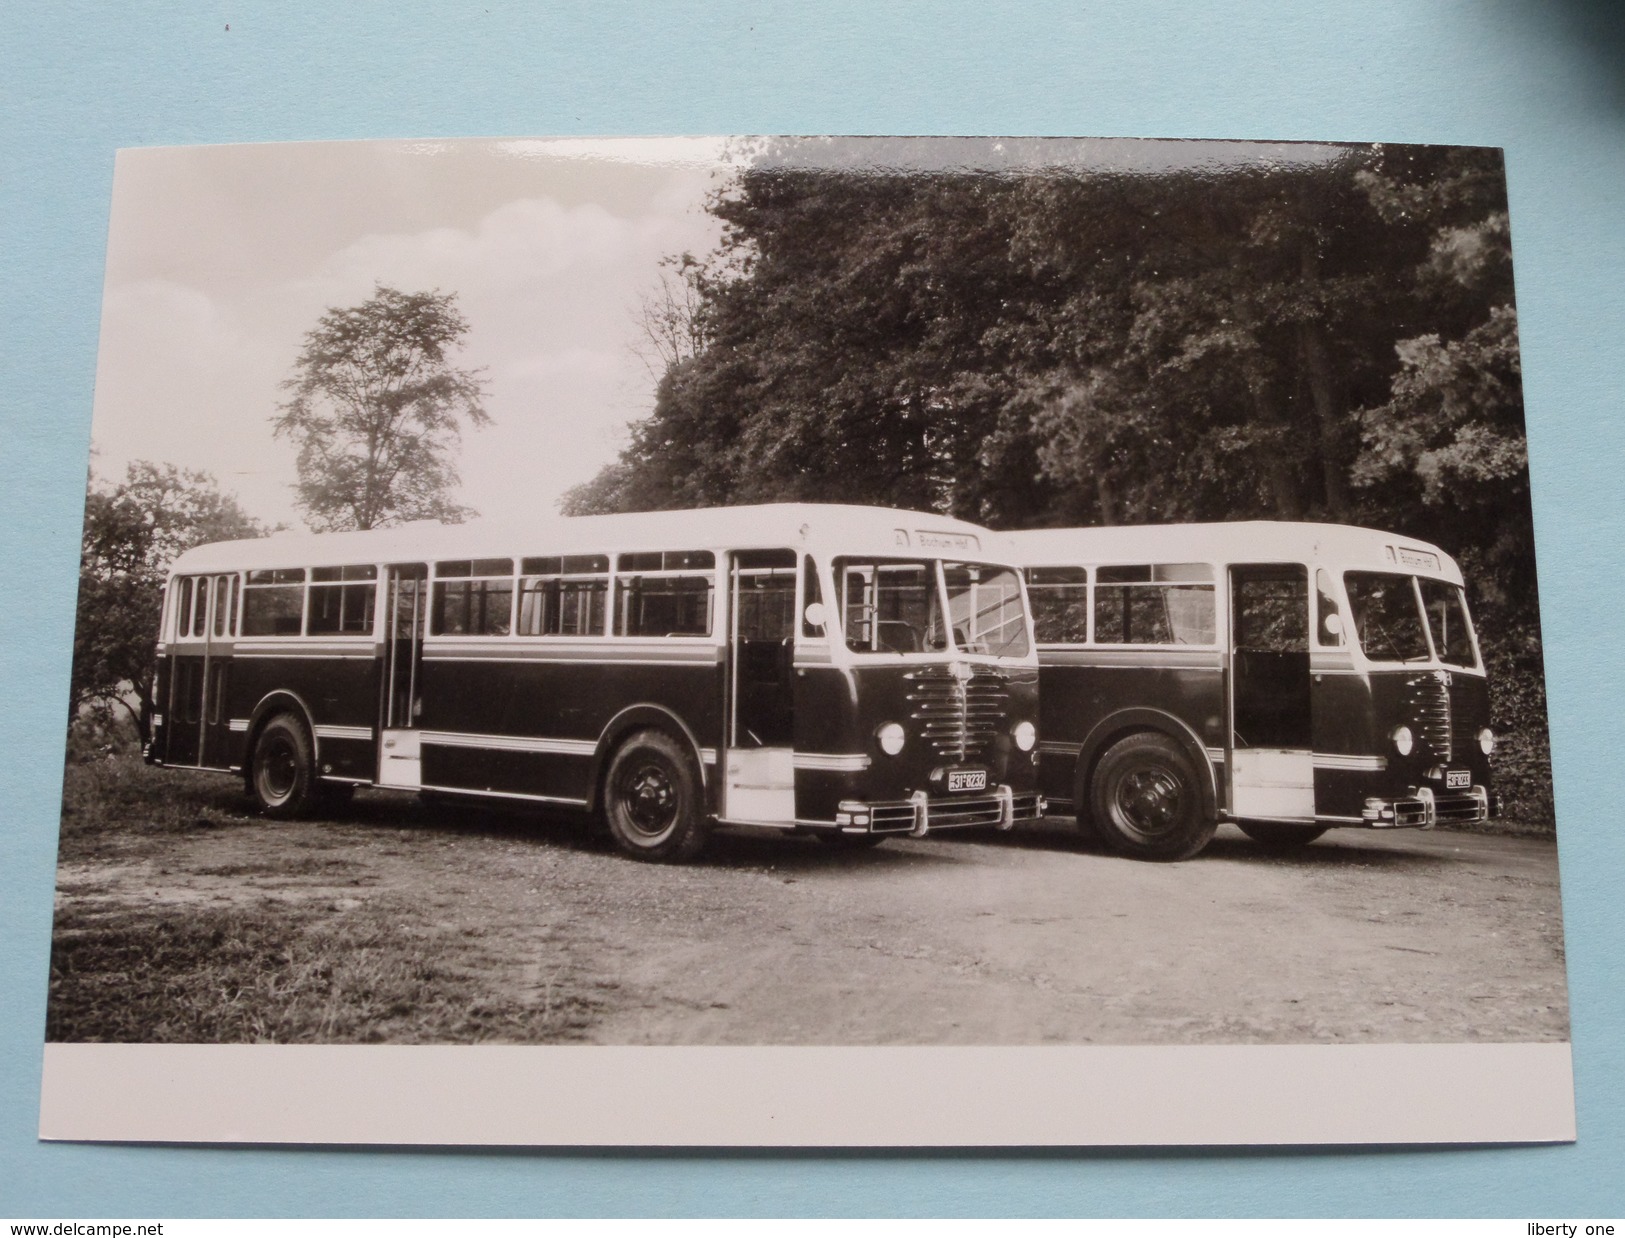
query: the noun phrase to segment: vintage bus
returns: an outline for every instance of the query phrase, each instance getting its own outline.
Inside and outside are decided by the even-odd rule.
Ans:
[[[531,802],[599,813],[623,851],[645,860],[684,860],[697,854],[713,824],[776,827],[855,846],[952,827],[1011,824],[1037,816],[1037,664],[1023,585],[1002,535],[932,514],[835,505],[793,504],[550,520],[522,527],[413,525],[366,532],[287,536],[204,545],[179,557],[167,581],[150,761],[241,774],[263,813],[297,817],[361,785]]]
[[[1028,582],[1041,666],[1042,793],[1058,810],[1069,810],[1123,854],[1149,859],[1185,859],[1206,847],[1219,822],[1233,822],[1254,839],[1277,847],[1307,844],[1331,827],[1419,827],[1484,820],[1494,812],[1489,759],[1494,747],[1485,672],[1456,563],[1435,545],[1356,527],[1292,522],[1231,523],[1045,530],[1010,535]]]

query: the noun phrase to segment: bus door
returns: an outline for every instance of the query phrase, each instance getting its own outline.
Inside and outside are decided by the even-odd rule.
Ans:
[[[424,563],[389,566],[387,580],[383,686],[379,744],[378,785],[414,788],[421,786],[421,749],[419,728],[422,711],[422,656],[427,616],[428,570]]]
[[[728,820],[790,825],[795,819],[793,744],[793,663],[796,608],[797,554],[790,549],[737,552],[730,557],[730,636],[724,794],[721,816]]]
[[[1300,564],[1243,564],[1230,567],[1230,740],[1226,763],[1232,815],[1246,819],[1308,821],[1314,818],[1314,781],[1310,687],[1308,570]]]
[[[237,607],[239,600],[239,577],[235,574],[214,576],[211,581],[207,639],[205,645],[203,675],[203,694],[199,765],[214,768],[227,768],[230,760],[230,711],[228,707],[229,677]]]
[[[225,768],[229,759],[229,720],[226,704],[233,612],[237,596],[236,575],[184,577],[176,581],[175,640],[171,647],[168,700],[164,704],[166,715],[166,764]]]

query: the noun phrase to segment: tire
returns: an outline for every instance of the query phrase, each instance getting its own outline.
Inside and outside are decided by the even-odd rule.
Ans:
[[[283,820],[310,816],[322,802],[322,787],[315,767],[314,748],[309,732],[302,720],[292,713],[278,713],[266,722],[257,735],[249,763],[248,788],[262,815]]]
[[[1257,843],[1272,850],[1291,850],[1305,846],[1324,834],[1329,827],[1258,821],[1237,821],[1239,828]]]
[[[872,849],[884,843],[888,836],[884,834],[849,834],[840,832],[820,830],[814,835],[820,843],[835,851],[855,851]]]
[[[626,854],[640,860],[671,863],[689,861],[699,854],[707,839],[708,827],[701,797],[699,776],[687,751],[663,731],[647,730],[634,733],[615,753],[604,781],[604,815],[617,846]]]
[[[1181,747],[1170,738],[1157,732],[1138,732],[1119,741],[1108,750],[1095,767],[1088,793],[1093,826],[1108,845],[1121,854],[1134,858],[1167,862],[1188,859],[1202,851],[1216,832],[1216,818],[1204,811],[1197,772]]]

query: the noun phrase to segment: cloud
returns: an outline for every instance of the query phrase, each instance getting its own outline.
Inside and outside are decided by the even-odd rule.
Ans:
[[[207,205],[208,226],[216,234],[252,237],[273,216],[278,230],[257,251],[250,240],[233,253],[230,273],[198,268],[178,229],[116,229],[121,244],[144,245],[140,263],[108,268],[185,273],[110,283],[106,291],[93,433],[101,473],[120,473],[128,459],[151,458],[212,472],[262,518],[292,521],[293,447],[271,438],[270,423],[305,334],[329,307],[358,304],[379,284],[453,292],[471,327],[460,363],[484,370],[492,427],[466,437],[461,467],[465,500],[490,516],[552,511],[559,496],[613,458],[628,421],[651,411],[654,384],[637,353],[636,306],[658,281],[660,258],[685,251],[705,253],[717,242],[717,225],[700,207],[713,182],[702,144],[692,144],[656,168],[601,172],[588,146],[565,153],[543,144],[484,143],[472,148],[441,144],[453,157],[413,164],[411,213],[396,196],[379,219],[420,218],[424,226],[363,229],[335,239],[329,210],[354,209],[354,195],[404,193],[398,175],[365,176],[373,161],[358,160],[342,204],[300,180],[296,158],[287,178],[260,178],[257,196],[212,194]],[[200,194],[199,154],[166,179],[157,163],[115,205],[135,221],[164,219],[165,195]],[[516,154],[536,166],[524,194],[513,195],[512,164]],[[468,209],[484,171],[495,187],[483,210]],[[332,149],[311,146],[310,166],[331,167]]]

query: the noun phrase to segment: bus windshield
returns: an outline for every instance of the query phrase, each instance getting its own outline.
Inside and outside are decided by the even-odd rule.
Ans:
[[[846,643],[854,652],[937,653],[955,651],[1001,657],[1025,657],[1029,649],[1019,576],[1010,568],[979,564],[881,558],[837,558],[834,566]]]
[[[1444,662],[1468,668],[1476,666],[1471,630],[1461,589],[1445,582],[1397,574],[1373,572],[1347,572],[1344,576],[1357,637],[1367,657],[1373,661],[1410,663],[1431,660],[1435,655]]]
[[[1443,663],[1470,669],[1476,668],[1477,662],[1471,625],[1463,592],[1459,586],[1433,579],[1419,579],[1424,608],[1437,655]]]
[[[942,564],[949,605],[954,645],[961,651],[1008,657],[1025,657],[1029,648],[1019,577],[1013,569],[961,563]]]

